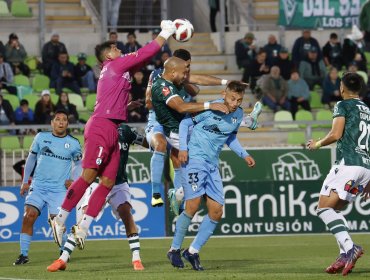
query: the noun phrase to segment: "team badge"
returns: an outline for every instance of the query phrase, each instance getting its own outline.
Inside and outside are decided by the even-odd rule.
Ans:
[[[102,161],[102,159],[101,158],[97,158],[96,161],[96,162],[97,165],[101,165]]]
[[[162,92],[163,95],[166,96],[170,94],[170,89],[167,87],[163,87]]]
[[[194,192],[196,191],[198,187],[196,183],[192,183],[192,185],[191,186]]]
[[[70,144],[69,143],[65,143],[64,146],[67,150],[68,149],[70,148]]]
[[[232,118],[232,123],[235,124],[237,122],[237,118],[235,117]]]

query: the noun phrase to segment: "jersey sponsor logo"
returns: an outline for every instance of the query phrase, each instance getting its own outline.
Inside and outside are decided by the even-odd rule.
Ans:
[[[47,140],[43,140],[43,142],[47,144],[51,144],[52,142]]]
[[[213,119],[217,121],[221,121],[222,119],[222,118],[215,116],[213,116]]]
[[[201,128],[204,128],[202,129],[211,133],[212,133],[220,135],[226,135],[230,134],[226,132],[222,132],[219,128],[217,124],[214,124],[210,125],[205,125]]]
[[[274,180],[279,181],[288,181],[311,180],[315,180],[320,179],[321,175],[318,164],[314,161],[308,158],[305,154],[298,152],[289,152],[278,157],[278,161],[272,165]]]
[[[71,158],[69,158],[61,156],[55,154],[47,147],[46,147],[41,151],[41,155],[42,155],[55,158],[63,160],[71,160]]]
[[[168,96],[170,93],[170,89],[168,87],[164,87],[163,86],[162,93],[164,96]]]

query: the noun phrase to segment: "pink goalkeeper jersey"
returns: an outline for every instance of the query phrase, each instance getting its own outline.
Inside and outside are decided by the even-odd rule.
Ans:
[[[113,60],[105,61],[100,75],[97,87],[97,96],[93,116],[112,119],[127,121],[127,107],[130,89],[131,89],[131,75],[141,68],[143,64],[160,50],[160,46],[156,41],[152,41],[151,43],[139,49],[137,52],[128,54],[122,57],[117,58]]]

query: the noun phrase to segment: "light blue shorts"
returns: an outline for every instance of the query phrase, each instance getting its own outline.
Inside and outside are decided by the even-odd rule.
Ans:
[[[34,188],[31,183],[30,189],[25,201],[25,205],[29,205],[34,207],[39,210],[39,214],[41,214],[42,209],[47,205],[49,215],[54,215],[58,214],[60,206],[62,204],[66,194],[66,190],[56,191],[51,192],[47,190],[43,190],[38,188]]]
[[[165,135],[164,133],[163,126],[161,125],[157,122],[150,122],[152,123],[148,123],[145,129],[145,135],[147,142],[149,145],[150,147],[151,140],[153,136],[154,135],[158,133]]]
[[[224,205],[224,196],[222,180],[219,171],[218,167],[205,161],[200,160],[196,159],[189,159],[189,160],[186,166],[182,167],[182,185],[184,188],[184,196],[185,200],[188,200],[202,196],[205,194],[209,197],[217,202],[222,205]]]

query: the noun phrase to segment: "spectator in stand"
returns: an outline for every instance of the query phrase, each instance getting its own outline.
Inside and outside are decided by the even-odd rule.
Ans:
[[[366,46],[366,50],[369,51],[370,51],[370,1],[367,1],[362,7],[359,19],[360,27],[361,30],[364,31],[364,39]]]
[[[27,53],[24,47],[19,41],[18,37],[15,33],[11,33],[9,36],[9,40],[7,44],[5,46],[5,59],[11,66],[13,70],[13,73],[18,74],[22,74],[28,76],[30,75],[30,70],[29,68],[24,62],[27,56]]]
[[[161,55],[159,62],[155,62],[158,63],[160,63],[155,65],[155,69],[163,68],[164,66],[165,61],[171,56],[170,53],[164,52],[162,52]]]
[[[167,43],[166,43],[161,47],[161,51],[156,54],[152,59],[150,63],[146,66],[147,70],[151,71],[155,69],[155,68],[159,68],[159,65],[163,65],[162,60],[162,55],[163,53],[167,53],[169,56],[170,57],[172,56],[172,52]],[[161,30],[157,28],[152,30],[152,41],[155,40]],[[149,41],[148,43],[150,43]]]
[[[369,78],[367,72],[366,72],[359,70],[357,63],[354,61],[348,65],[348,72],[353,72],[359,74],[363,79],[363,84],[359,94],[360,98],[364,98],[368,101],[370,101],[370,94],[368,91],[367,84],[368,86]],[[366,104],[370,104],[370,103],[366,103]]]
[[[35,123],[40,124],[50,124],[51,121],[55,111],[55,107],[51,100],[50,94],[50,90],[43,90],[41,94],[41,96],[40,100],[36,103],[34,117],[35,115]]]
[[[128,116],[128,122],[146,122],[147,111],[144,104],[145,104],[145,97],[146,87],[147,83],[144,82],[144,76],[143,72],[139,71],[134,74],[134,76],[133,83],[130,91],[131,95],[130,107],[133,109],[129,111]]]
[[[10,93],[16,95],[17,93],[17,88],[14,86],[9,85],[12,83],[13,83],[13,76],[14,78],[13,72],[10,65],[6,62],[4,62],[4,56],[1,52],[0,54],[0,91],[3,89],[7,90]]]
[[[59,34],[55,31],[51,36],[51,40],[44,45],[42,51],[42,67],[45,75],[49,76],[50,77],[53,64],[58,62],[58,59],[59,53],[67,53],[67,49],[63,43],[59,41]]]
[[[74,65],[68,61],[68,55],[65,51],[58,54],[58,62],[54,63],[52,67],[51,74],[51,87],[54,87],[56,89],[56,93],[59,94],[62,92],[63,88],[69,88],[73,93],[81,94],[80,88],[77,82],[76,77],[74,71]]]
[[[318,50],[317,51],[319,59],[323,58],[322,57],[321,50],[318,42],[315,38],[311,37],[311,31],[306,29],[307,30],[303,30],[302,35],[301,37],[297,38],[293,46],[292,53],[292,61],[297,68],[300,64],[300,62],[308,58],[308,53],[311,48],[314,47]]]
[[[4,99],[3,94],[0,94],[0,125],[13,125],[15,124],[14,119],[14,113],[13,108],[8,100]]]
[[[339,70],[341,70],[343,65],[342,56],[342,49],[341,44],[338,39],[338,35],[335,33],[331,33],[330,36],[329,40],[325,45],[323,48],[323,58],[324,62],[327,67],[334,67]]]
[[[121,50],[122,53],[125,53],[125,46],[123,42],[118,40],[118,33],[115,31],[111,31],[109,34],[109,40],[115,43],[118,49]]]
[[[291,111],[293,118],[294,119],[299,106],[301,106],[304,110],[311,111],[310,102],[309,104],[310,93],[309,88],[307,84],[304,80],[300,78],[299,73],[298,71],[294,69],[291,74],[291,78],[288,82],[288,99],[290,103],[291,107]]]
[[[127,43],[125,45],[125,52],[123,53],[127,54],[129,53],[136,52],[139,48],[143,47],[136,41],[136,37],[135,33],[128,33],[127,38]]]
[[[269,73],[270,69],[266,62],[267,55],[265,50],[261,48],[258,53],[256,57],[251,63],[249,73],[250,71],[250,87],[252,91],[253,92],[256,86],[256,83],[259,78],[264,75]]]
[[[254,34],[249,32],[244,37],[244,38],[239,40],[235,42],[234,50],[235,50],[236,59],[239,69],[243,69],[244,71],[242,80],[245,82],[249,82],[250,78],[250,74],[249,72],[251,63],[255,59],[256,55],[256,51],[257,47],[255,43],[255,38]]]
[[[290,110],[290,104],[287,98],[288,89],[287,87],[287,83],[280,75],[280,69],[276,66],[271,67],[271,73],[263,76],[258,82],[258,84],[260,87],[263,95],[262,99],[263,103],[275,112],[280,110],[281,107],[286,110]]]
[[[275,61],[274,66],[278,66],[280,70],[281,75],[286,81],[290,79],[291,75],[291,72],[294,67],[292,62],[289,58],[289,56],[288,49],[283,47],[282,47],[279,52],[278,58]]]
[[[15,124],[19,125],[20,124],[33,124],[34,122],[34,113],[32,109],[30,107],[29,109],[29,104],[27,100],[23,99],[20,102],[20,106],[16,108],[14,115],[15,115]]]
[[[56,107],[56,110],[62,110],[66,112],[68,116],[68,120],[70,124],[74,124],[78,122],[79,118],[79,116],[75,105],[71,103],[70,103],[68,95],[68,93],[64,92],[62,92],[59,97],[59,99],[55,107]]]
[[[299,66],[299,72],[301,77],[306,81],[308,85],[310,90],[314,90],[313,89],[315,85],[319,85],[321,87],[323,83],[323,81],[326,75],[326,68],[324,63],[322,59],[319,58],[318,54],[318,50],[316,47],[312,46],[309,51],[308,54],[308,58],[302,61],[301,62]]]
[[[4,56],[5,54],[5,47],[2,41],[0,39],[0,54],[1,52]]]
[[[278,55],[282,47],[281,45],[277,43],[277,40],[275,35],[271,34],[268,37],[268,43],[262,48],[266,51],[267,55],[267,60],[266,60],[268,65],[271,66],[275,65],[278,58]]]
[[[361,65],[359,64],[358,63],[359,70],[367,72],[366,65],[367,63],[365,55],[365,45],[363,39],[363,35],[356,25],[354,25],[353,24],[351,33],[346,36],[348,37],[344,40],[343,44],[343,48],[342,55],[343,61],[346,68],[353,61],[357,62],[361,61]]]
[[[87,55],[84,53],[80,53],[77,55],[78,63],[74,66],[74,70],[75,76],[79,86],[80,87],[88,88],[90,92],[96,92],[96,84],[94,76],[94,74],[91,67],[90,66],[86,64]]]
[[[338,75],[338,71],[335,67],[331,67],[328,74],[325,78],[323,84],[323,93],[321,101],[323,104],[327,104],[331,107],[333,107],[331,103],[336,102],[342,100],[340,92],[340,79]]]
[[[219,11],[220,13],[220,0],[208,0],[208,2],[210,9],[210,17],[209,15],[211,31],[213,32],[217,32],[216,23],[216,16]],[[225,32],[227,32],[229,31],[228,22],[228,15],[226,1],[225,2]]]

